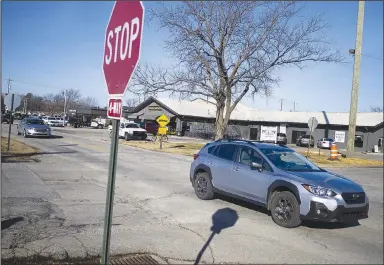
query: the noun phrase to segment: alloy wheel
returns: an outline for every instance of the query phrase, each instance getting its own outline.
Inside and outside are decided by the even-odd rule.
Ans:
[[[285,199],[281,198],[283,199],[280,199],[274,209],[274,213],[276,217],[280,220],[284,220],[282,221],[287,222],[292,219],[292,213],[294,208],[292,204],[289,200]]]
[[[207,180],[203,177],[199,177],[196,183],[196,190],[198,194],[199,192],[199,195],[204,195],[206,194],[208,185]]]

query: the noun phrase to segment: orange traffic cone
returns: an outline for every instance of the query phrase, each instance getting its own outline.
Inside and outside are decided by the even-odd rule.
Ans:
[[[330,149],[330,155],[329,160],[339,160],[338,155],[337,145],[334,143],[332,143]]]

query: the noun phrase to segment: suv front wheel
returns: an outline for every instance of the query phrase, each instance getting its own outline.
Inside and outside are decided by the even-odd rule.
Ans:
[[[204,200],[210,200],[214,198],[213,186],[208,173],[204,172],[198,172],[196,176],[194,183],[194,186],[195,192],[198,198]]]
[[[271,199],[271,215],[274,222],[280,226],[287,228],[293,228],[298,226],[301,224],[300,215],[300,206],[295,196],[291,192],[287,191],[278,192],[274,193]]]

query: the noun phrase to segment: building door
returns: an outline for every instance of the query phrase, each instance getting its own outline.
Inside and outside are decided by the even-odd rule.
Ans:
[[[291,142],[292,144],[296,144],[297,139],[302,135],[306,134],[306,131],[299,131],[293,130],[292,133],[292,138]]]
[[[257,140],[258,128],[250,128],[250,140]]]

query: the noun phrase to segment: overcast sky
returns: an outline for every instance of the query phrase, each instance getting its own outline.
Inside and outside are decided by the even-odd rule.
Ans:
[[[114,2],[69,2],[65,1],[43,2],[14,2],[2,1],[2,78],[3,90],[7,77],[16,80],[12,85],[14,93],[31,93],[43,95],[49,92],[58,92],[62,88],[77,88],[85,95],[90,95],[96,98],[103,107],[107,103],[107,91],[102,70],[102,59],[104,48],[105,30]],[[297,102],[296,111],[349,111],[350,98],[353,70],[353,58],[348,56],[348,50],[354,48],[355,42],[358,1],[341,2],[325,1],[323,2],[308,2],[305,11],[307,15],[326,12],[326,18],[331,24],[330,37],[347,56],[349,63],[344,65],[316,64],[301,71],[296,68],[289,68],[277,73],[281,79],[280,85],[274,88],[274,96],[268,99],[256,96],[254,101],[248,98],[243,101],[244,104],[257,109],[280,109],[280,99],[284,99],[283,110],[293,109],[293,102]],[[371,106],[383,106],[383,2],[366,1],[363,42],[359,100],[359,111],[369,111]],[[172,63],[172,57],[164,51],[163,47],[167,32],[158,30],[158,24],[146,24],[143,33],[141,60],[150,63],[160,64],[166,66]],[[154,4],[150,2],[143,2],[147,8]],[[133,96],[127,93],[126,98]]]

